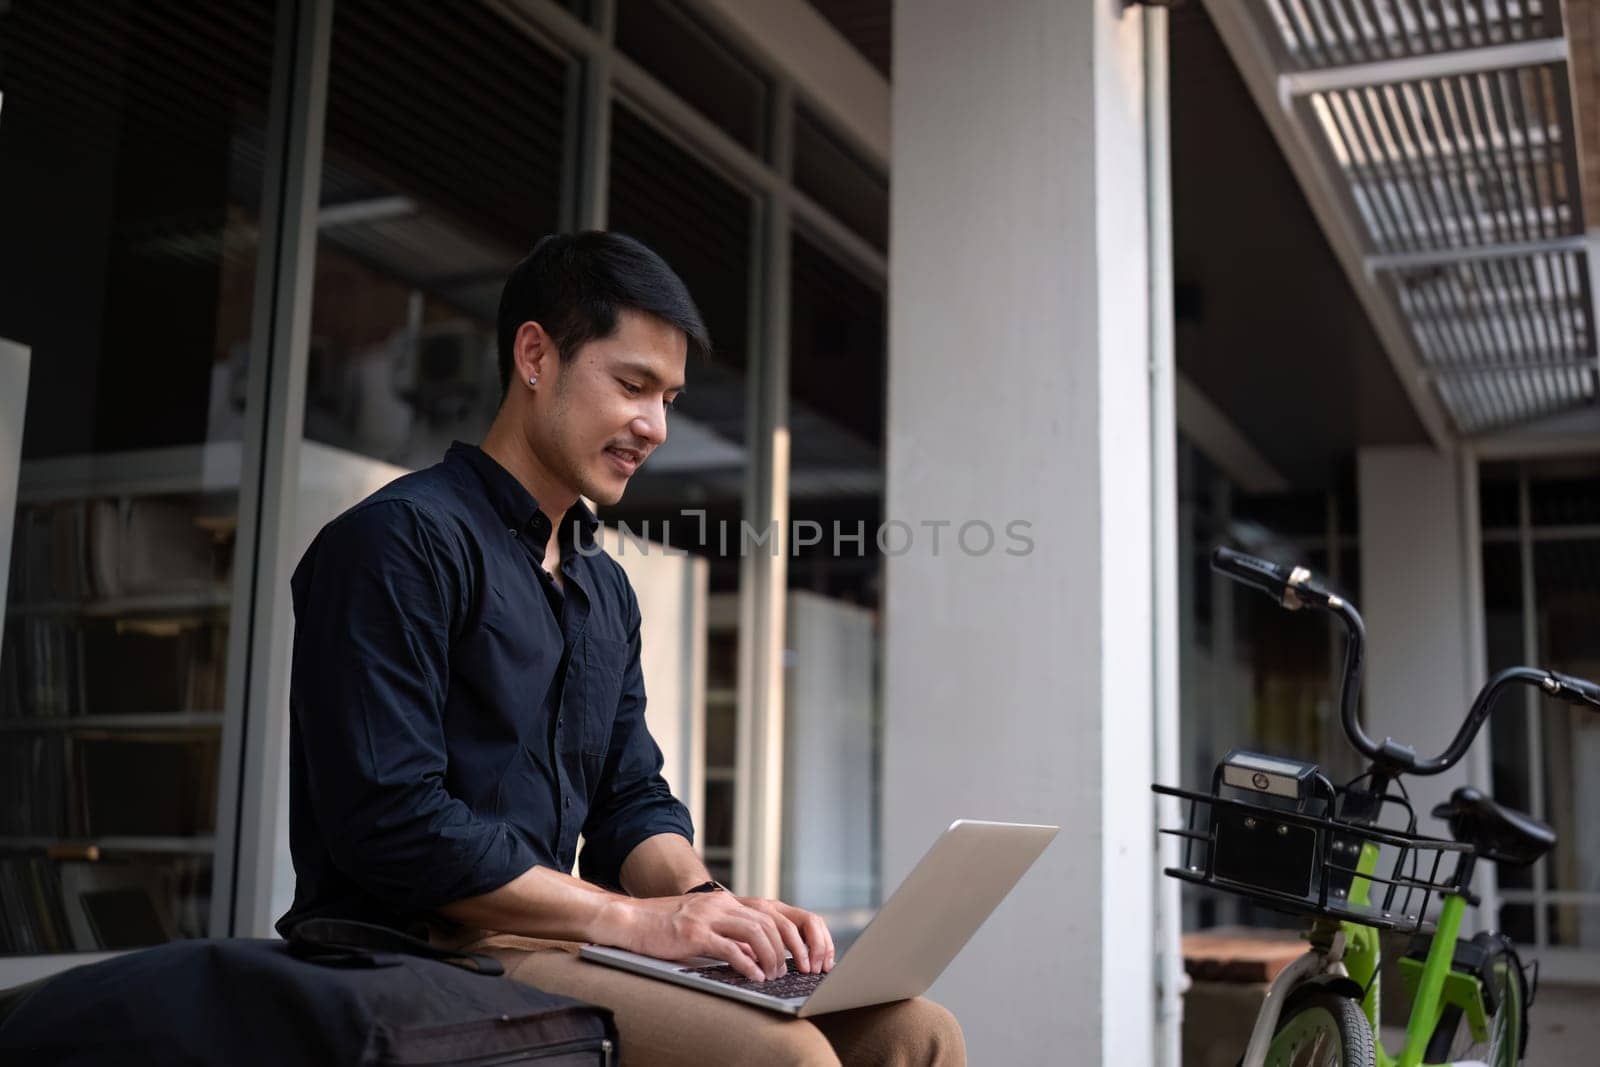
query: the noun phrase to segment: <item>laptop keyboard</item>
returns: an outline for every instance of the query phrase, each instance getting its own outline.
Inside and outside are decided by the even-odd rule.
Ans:
[[[725,964],[683,969],[687,972],[734,987],[781,998],[809,997],[826,975],[821,973],[809,974],[798,971],[794,959],[788,959],[789,973],[772,980],[753,981],[741,975],[730,966]]]

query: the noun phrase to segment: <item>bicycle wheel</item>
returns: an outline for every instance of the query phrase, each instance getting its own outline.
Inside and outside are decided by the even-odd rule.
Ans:
[[[1292,995],[1280,1019],[1265,1060],[1267,1067],[1374,1067],[1375,1056],[1373,1036],[1367,1019],[1356,1001],[1321,989],[1315,989]]]
[[[1526,1041],[1526,1021],[1527,991],[1520,964],[1513,950],[1495,935],[1479,934],[1474,940],[1494,947],[1485,971],[1490,1001],[1497,1006],[1495,1013],[1489,1020],[1487,1041],[1476,1042],[1463,1022],[1450,1046],[1449,1061],[1478,1061],[1493,1067],[1514,1067],[1522,1062]]]

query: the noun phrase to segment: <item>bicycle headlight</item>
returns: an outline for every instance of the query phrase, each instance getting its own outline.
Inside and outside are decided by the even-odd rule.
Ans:
[[[1303,804],[1312,797],[1318,768],[1316,764],[1241,750],[1233,750],[1226,755],[1221,764],[1222,784],[1255,793],[1285,798]]]

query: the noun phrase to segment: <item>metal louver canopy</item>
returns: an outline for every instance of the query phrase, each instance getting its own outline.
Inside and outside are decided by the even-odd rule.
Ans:
[[[1333,204],[1357,239],[1361,270],[1351,279],[1397,315],[1411,349],[1395,361],[1420,376],[1462,435],[1473,435],[1595,402],[1597,383],[1594,250],[1585,236],[1572,102],[1559,0],[1249,0],[1247,16],[1275,74],[1277,103],[1325,176]],[[1207,2],[1218,23],[1239,23],[1238,0]]]

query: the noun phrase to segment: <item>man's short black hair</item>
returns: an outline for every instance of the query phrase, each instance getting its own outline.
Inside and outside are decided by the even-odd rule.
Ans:
[[[549,235],[541,238],[530,253],[512,269],[503,289],[498,312],[498,350],[503,392],[509,387],[514,368],[514,341],[519,327],[527,321],[539,322],[554,341],[559,358],[567,360],[586,342],[610,336],[615,330],[619,311],[629,309],[654,316],[686,334],[690,357],[705,357],[712,348],[707,330],[685,284],[660,256],[632,237],[613,232],[587,231],[578,233]]]

